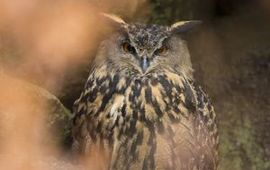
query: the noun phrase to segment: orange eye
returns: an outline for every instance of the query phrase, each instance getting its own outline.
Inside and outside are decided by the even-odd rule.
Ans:
[[[124,51],[127,52],[134,54],[136,52],[135,48],[128,43],[123,43],[123,45],[122,46]]]
[[[162,47],[156,50],[155,53],[156,55],[165,54],[163,53],[167,52],[168,48],[166,46],[162,46]]]

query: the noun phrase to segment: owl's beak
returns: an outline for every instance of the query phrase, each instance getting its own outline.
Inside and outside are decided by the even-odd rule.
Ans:
[[[145,56],[141,58],[140,65],[142,69],[142,70],[144,74],[149,66],[150,62],[148,58],[148,57]]]

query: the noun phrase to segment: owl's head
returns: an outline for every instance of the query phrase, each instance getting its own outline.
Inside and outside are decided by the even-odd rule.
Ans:
[[[151,25],[141,24],[128,24],[118,17],[113,15],[104,14],[113,24],[117,29],[116,33],[106,40],[102,42],[98,52],[96,61],[100,64],[109,64],[111,68],[117,70],[117,72],[130,72],[134,75],[145,75],[162,71],[171,71],[183,74],[189,77],[192,77],[192,67],[189,52],[185,41],[181,37],[181,35],[190,30],[194,26],[200,23],[199,21],[188,21],[178,22],[170,26]]]

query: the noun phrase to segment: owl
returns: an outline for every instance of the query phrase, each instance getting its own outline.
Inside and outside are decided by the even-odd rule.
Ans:
[[[72,129],[74,151],[86,157],[96,157],[98,153],[102,153],[104,159],[102,168],[91,168],[96,169],[125,170],[216,170],[218,162],[218,136],[215,111],[207,95],[195,81],[193,77],[193,71],[189,52],[183,35],[199,22],[197,21],[186,21],[178,22],[170,26],[139,24],[131,24],[127,23],[117,16],[104,14],[112,23],[116,31],[100,44],[94,60],[91,65],[90,73],[80,96],[74,104],[74,115]]]

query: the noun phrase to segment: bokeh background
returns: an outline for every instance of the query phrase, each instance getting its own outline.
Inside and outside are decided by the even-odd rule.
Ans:
[[[66,157],[69,153],[71,140],[69,131],[72,106],[74,101],[78,97],[88,75],[89,66],[94,56],[98,44],[110,34],[109,26],[100,17],[99,12],[115,13],[129,22],[138,22],[168,25],[180,20],[202,20],[203,24],[185,37],[188,42],[196,78],[202,85],[212,99],[219,121],[220,143],[220,170],[270,170],[270,31],[270,0],[142,0],[80,0],[76,1],[68,0],[60,0],[56,1],[48,0],[0,0],[0,128],[0,168],[11,169],[79,169],[70,165]],[[56,162],[52,168],[46,162]],[[53,155],[54,159],[47,159]]]

